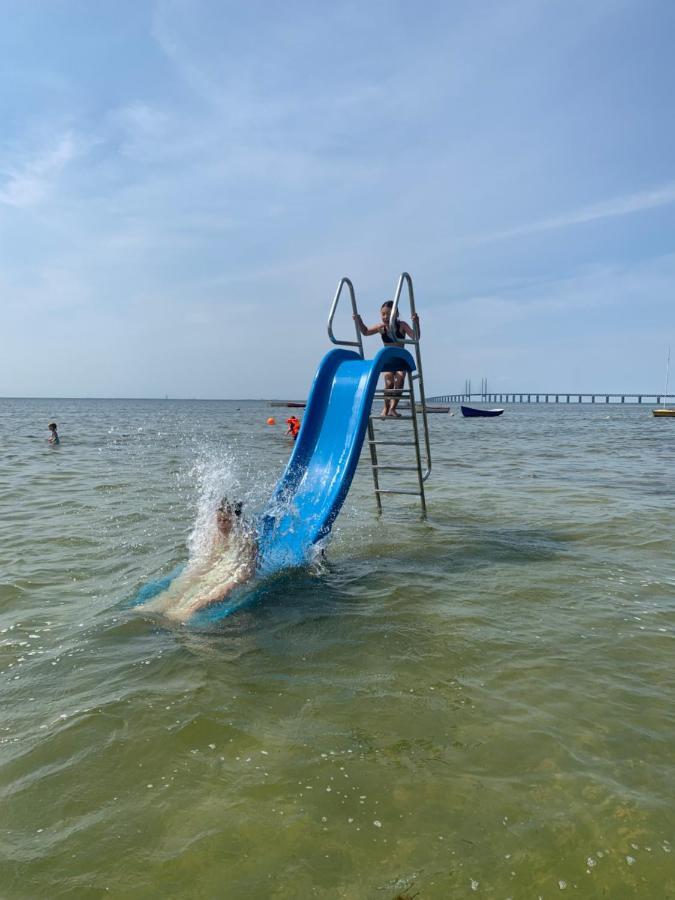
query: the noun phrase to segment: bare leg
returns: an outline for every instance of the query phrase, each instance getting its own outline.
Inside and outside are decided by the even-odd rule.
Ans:
[[[400,417],[400,414],[396,410],[397,406],[400,401],[400,393],[403,388],[405,381],[405,371],[399,371],[393,374],[393,389],[398,393],[392,397],[389,403],[389,411],[388,415],[396,417]]]
[[[167,613],[168,617],[184,622],[192,615],[199,610],[221,601],[225,599],[233,590],[242,583],[238,581],[231,581],[226,583],[220,588],[212,593],[195,599],[189,605],[180,607]]]
[[[384,373],[384,380],[385,392],[393,390],[394,384],[395,374],[391,372]],[[386,417],[389,413],[390,405],[391,401],[389,397],[385,396],[381,417]]]

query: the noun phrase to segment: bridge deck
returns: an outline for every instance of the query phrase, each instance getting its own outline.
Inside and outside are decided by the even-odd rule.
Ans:
[[[617,403],[652,404],[671,403],[675,401],[675,395],[670,394],[629,392],[631,393],[577,392],[491,392],[486,394],[478,393],[465,394],[459,393],[426,397],[429,403],[471,402],[500,403]]]

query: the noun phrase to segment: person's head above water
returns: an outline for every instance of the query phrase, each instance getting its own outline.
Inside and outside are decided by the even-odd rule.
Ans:
[[[56,431],[57,429],[57,424],[53,422],[48,424],[48,429],[52,431]]]
[[[216,511],[216,522],[219,532],[224,536],[228,536],[231,531],[235,521],[241,517],[243,505],[242,501],[230,501],[227,497],[223,497]]]

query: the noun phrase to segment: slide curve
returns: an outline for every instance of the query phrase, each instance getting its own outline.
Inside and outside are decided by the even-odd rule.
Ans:
[[[415,371],[415,362],[407,349],[384,346],[373,359],[364,359],[354,351],[338,348],[329,351],[320,363],[312,385],[298,438],[286,468],[261,519],[259,531],[259,570],[264,576],[288,567],[301,566],[308,561],[315,545],[328,535],[348,493],[360,456],[379,376],[382,372]]]

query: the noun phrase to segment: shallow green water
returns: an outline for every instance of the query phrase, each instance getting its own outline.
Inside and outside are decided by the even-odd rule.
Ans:
[[[0,401],[0,664],[3,698],[0,716],[0,897],[383,898],[513,897],[661,898],[674,896],[675,594],[675,421],[654,420],[646,407],[513,406],[497,421],[432,416],[434,470],[429,486],[430,519],[421,523],[413,506],[390,500],[384,518],[375,518],[369,469],[359,470],[322,570],[290,573],[271,584],[265,603],[205,632],[162,622],[123,606],[139,587],[187,560],[211,498],[224,489],[247,497],[249,509],[264,502],[291,448],[265,421],[270,409],[254,402]],[[45,425],[58,420],[62,446],[47,448]]]

